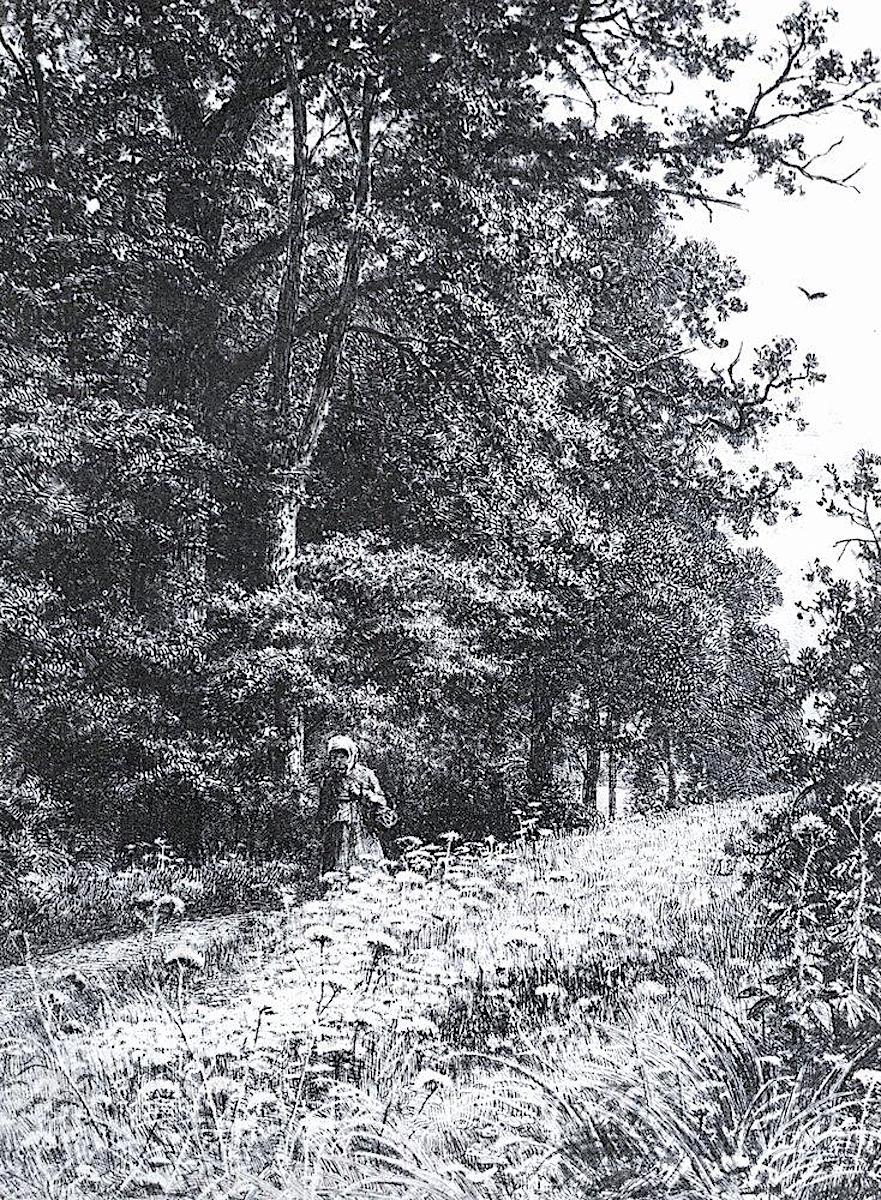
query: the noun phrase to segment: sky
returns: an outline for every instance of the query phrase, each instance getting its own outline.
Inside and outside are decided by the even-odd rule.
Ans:
[[[842,174],[866,164],[854,181],[860,192],[815,182],[803,196],[788,197],[762,182],[751,185],[741,209],[715,209],[711,220],[703,209],[689,210],[680,226],[682,233],[710,237],[722,252],[733,256],[747,277],[747,313],[730,320],[725,331],[734,352],[742,340],[746,350],[781,336],[793,336],[801,351],[815,351],[827,381],[805,392],[801,414],[809,424],[803,433],[790,424],[773,430],[765,450],[768,461],[791,460],[804,476],[792,493],[803,515],[760,531],[759,542],[779,568],[784,603],[771,620],[796,649],[811,637],[807,622],[797,622],[795,604],[812,593],[802,574],[817,556],[833,564],[840,552],[833,543],[845,533],[842,523],[829,517],[816,505],[826,462],[845,468],[860,448],[881,452],[881,397],[878,390],[881,347],[881,130],[864,127],[856,115],[845,111],[816,122],[811,135],[822,150],[843,135],[846,141],[824,165],[840,167]],[[843,0],[836,40],[843,49],[856,52],[868,46],[881,56],[881,4],[876,0]],[[754,11],[763,32],[773,26],[773,0],[743,0],[740,11],[746,16]],[[798,287],[829,293],[825,299],[808,301]]]

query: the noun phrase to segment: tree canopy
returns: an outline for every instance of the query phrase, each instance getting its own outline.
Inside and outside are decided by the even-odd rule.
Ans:
[[[0,658],[4,777],[13,819],[100,826],[112,841],[165,832],[193,851],[215,839],[264,839],[295,822],[317,739],[340,722],[358,731],[426,821],[505,830],[522,798],[546,802],[566,754],[593,760],[602,742],[725,787],[735,759],[749,757],[736,786],[752,787],[768,768],[790,720],[782,649],[761,622],[775,598],[767,562],[729,541],[779,512],[791,468],[751,469],[739,453],[789,414],[819,367],[787,340],[769,341],[752,363],[703,368],[692,352],[701,346],[725,359],[724,319],[742,306],[740,273],[710,245],[676,236],[677,204],[732,204],[757,175],[791,192],[826,173],[808,120],[844,106],[874,124],[879,104],[876,61],[869,52],[850,63],[834,46],[834,17],[803,3],[766,44],[742,32],[727,0],[504,4],[219,2],[41,3],[10,5],[0,35],[0,89],[9,116],[0,153],[0,287],[7,316],[0,367],[3,388]]]

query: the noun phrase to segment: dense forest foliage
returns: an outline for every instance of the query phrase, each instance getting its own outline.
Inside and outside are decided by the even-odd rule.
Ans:
[[[740,360],[725,341],[724,319],[742,307],[740,273],[710,245],[677,235],[676,206],[733,204],[756,175],[795,192],[820,172],[805,122],[843,105],[873,122],[879,106],[874,57],[848,62],[828,40],[835,20],[802,4],[767,44],[742,34],[728,0],[632,0],[622,4],[407,0],[137,0],[15,0],[0,29],[0,88],[7,117],[0,147],[0,291],[3,305],[0,530],[0,809],[7,836],[106,852],[162,834],[193,855],[217,844],[297,848],[322,738],[341,727],[358,735],[414,830],[508,833],[519,821],[575,822],[593,809],[602,750],[648,800],[758,791],[801,739],[797,680],[765,618],[777,599],[774,568],[744,539],[785,507],[789,465],[759,469],[753,451],[769,427],[794,414],[800,388],[819,379],[817,362],[783,338]],[[863,622],[866,600],[831,592],[843,623]],[[686,108],[668,81],[689,84],[700,102]],[[842,675],[829,653],[810,665]]]

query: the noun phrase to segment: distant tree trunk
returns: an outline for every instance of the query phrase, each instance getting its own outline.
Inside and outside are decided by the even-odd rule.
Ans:
[[[672,741],[669,731],[664,734],[665,763],[667,778],[667,807],[675,808],[678,801],[678,794],[675,762]]]
[[[193,480],[192,510],[181,515],[178,527],[178,538],[174,557],[176,581],[183,606],[182,614],[186,620],[199,627],[203,624],[205,615],[205,598],[208,581],[207,571],[208,555],[208,524],[205,510],[208,500],[208,484],[203,478],[198,477]]]
[[[529,749],[527,764],[527,779],[528,799],[533,802],[543,802],[549,795],[553,781],[553,697],[549,667],[544,662],[533,666],[531,685],[530,708]]]
[[[601,752],[599,726],[599,705],[592,703],[589,710],[588,721],[589,735],[585,749],[585,764],[582,779],[581,804],[582,811],[597,812],[597,793],[599,784],[601,763]]]
[[[488,824],[491,832],[503,838],[512,837],[516,831],[514,826],[506,770],[506,753],[509,749],[505,741],[498,716],[491,710],[487,716],[485,749],[483,762],[487,771],[487,780],[490,808]]]
[[[617,776],[618,770],[616,741],[617,731],[617,720],[610,714],[608,720],[608,739],[607,743],[608,763],[608,816],[610,821],[615,819],[617,815]]]

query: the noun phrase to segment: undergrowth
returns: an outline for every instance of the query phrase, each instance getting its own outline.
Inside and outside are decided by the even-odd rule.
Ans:
[[[662,821],[629,821],[584,838],[547,839],[509,851],[414,847],[396,877],[361,877],[319,901],[261,917],[248,950],[230,974],[209,971],[200,950],[186,942],[151,957],[136,993],[93,995],[89,977],[60,974],[49,989],[34,976],[35,1030],[6,1040],[0,1113],[0,1195],[71,1200],[115,1196],[330,1198],[391,1195],[401,1200],[614,1197],[732,1200],[736,1197],[867,1197],[879,1194],[876,1162],[881,1118],[875,1096],[881,1077],[868,1059],[791,1067],[748,1013],[749,995],[772,950],[761,905],[718,856],[732,815],[702,808]]]
[[[26,932],[32,949],[49,951],[86,942],[121,936],[142,929],[153,921],[157,905],[165,922],[247,911],[277,909],[280,889],[303,888],[304,870],[299,862],[261,861],[236,853],[210,858],[198,866],[185,862],[158,840],[122,871],[101,863],[65,864],[9,874],[0,890],[0,925],[5,936],[0,941],[0,965],[21,962],[21,935]]]

